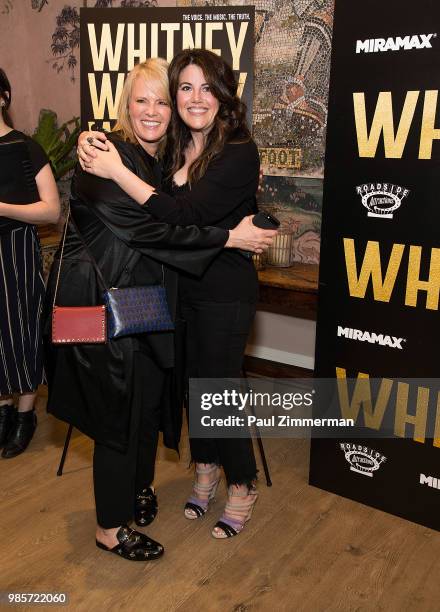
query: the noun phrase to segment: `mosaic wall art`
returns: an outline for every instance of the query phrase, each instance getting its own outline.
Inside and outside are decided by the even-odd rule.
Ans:
[[[329,79],[333,14],[333,0],[256,0],[252,2],[240,0],[178,0],[178,5],[239,5],[252,4],[256,6],[255,89],[253,116],[253,133],[260,150],[262,164],[265,174],[322,178],[323,174]]]

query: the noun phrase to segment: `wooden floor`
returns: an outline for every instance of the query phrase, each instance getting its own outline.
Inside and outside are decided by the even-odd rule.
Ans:
[[[161,512],[146,532],[165,545],[165,556],[157,562],[131,563],[96,548],[94,542],[95,520],[92,491],[91,442],[78,433],[74,434],[63,477],[55,475],[66,427],[45,414],[43,396],[38,405],[39,426],[33,442],[26,453],[12,460],[0,460],[1,526],[1,549],[0,590],[26,592],[66,592],[70,600],[67,608],[77,611],[231,611],[345,611],[438,611],[440,607],[440,534],[430,530],[311,487],[307,484],[308,466],[308,443],[296,440],[266,440],[274,485],[270,489],[260,482],[260,496],[252,520],[240,536],[227,541],[216,541],[210,535],[210,528],[222,511],[225,494],[224,488],[206,517],[198,522],[187,521],[182,515],[182,506],[189,492],[192,478],[187,466],[188,452],[185,447],[180,463],[161,447],[156,480]]]

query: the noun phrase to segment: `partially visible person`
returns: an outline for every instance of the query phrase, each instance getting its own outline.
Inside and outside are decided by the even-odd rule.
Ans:
[[[41,319],[44,295],[40,246],[35,226],[39,224],[57,223],[60,212],[59,195],[48,159],[40,145],[24,134],[11,127],[7,113],[11,103],[12,95],[10,83],[4,71],[0,68],[0,145],[22,140],[26,143],[31,165],[31,179],[36,189],[33,201],[25,201],[13,204],[0,201],[0,444],[2,458],[12,458],[25,451],[33,436],[37,422],[34,405],[38,385],[45,382],[42,346]],[[13,397],[18,394],[18,405],[16,410]],[[16,203],[20,196],[11,198]]]

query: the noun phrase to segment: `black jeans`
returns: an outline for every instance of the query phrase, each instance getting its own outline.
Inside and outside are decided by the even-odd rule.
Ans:
[[[181,313],[187,324],[187,378],[240,378],[242,374],[243,357],[250,328],[255,315],[256,304],[247,302],[228,302],[224,303],[194,300],[181,302]],[[223,439],[210,439],[190,438],[190,448],[193,461],[200,463],[215,463],[223,466],[228,484],[250,484],[256,477],[256,465],[251,438]]]
[[[93,463],[94,486],[97,520],[100,526],[107,529],[117,527],[132,520],[134,513],[134,502],[136,493],[147,487],[153,482],[160,421],[161,402],[165,377],[165,373],[147,354],[136,352],[133,358],[133,397],[131,407],[129,445],[126,453],[121,453],[102,444],[95,443]]]

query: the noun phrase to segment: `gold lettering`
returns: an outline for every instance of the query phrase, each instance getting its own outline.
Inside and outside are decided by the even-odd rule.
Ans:
[[[96,122],[94,120],[92,121],[88,121],[88,129],[89,131],[94,130],[102,131],[101,130],[111,131],[111,125],[109,121],[104,121],[98,126],[96,126]]]
[[[103,119],[106,113],[106,108],[108,108],[108,115],[111,120],[117,118],[117,110],[125,79],[125,73],[118,73],[116,88],[114,98],[113,93],[112,85],[109,72],[102,75],[100,94],[99,99],[98,96],[96,82],[96,77],[94,73],[88,73],[88,76],[90,95],[93,111],[93,116],[95,120]]]
[[[421,130],[419,154],[419,159],[431,159],[432,150],[433,139],[440,139],[440,129],[434,127],[436,114],[438,91],[436,90],[429,90],[425,92],[424,105]]]
[[[416,415],[409,415],[407,411],[408,405],[409,385],[406,383],[398,382],[395,419],[395,425],[394,434],[400,437],[405,437],[405,427],[406,423],[410,423],[414,425],[414,433],[413,440],[424,444],[425,440],[426,424],[430,389],[423,387],[418,387],[416,411]]]
[[[437,396],[437,404],[436,415],[435,424],[434,435],[433,446],[438,447],[440,447],[440,393],[438,393]]]
[[[429,278],[427,281],[421,281],[419,277],[420,273],[421,251],[423,247],[417,246],[411,246],[409,256],[405,305],[416,307],[418,294],[419,291],[427,291],[426,308],[433,310],[438,310],[440,283],[440,248],[434,248],[431,251],[431,256]]]
[[[212,40],[214,31],[219,31],[223,29],[223,23],[205,23],[205,48],[220,56],[221,56],[221,49],[213,48],[213,42]]]
[[[238,97],[241,98],[243,93],[244,88],[247,76],[247,73],[240,72],[238,80],[238,84],[237,93]]]
[[[259,148],[260,162],[262,165],[266,165],[270,167],[285,168],[291,168],[300,169],[302,160],[302,152],[300,148],[291,149],[276,147],[269,148]]]
[[[366,248],[359,277],[357,273],[354,239],[344,238],[344,246],[347,275],[350,296],[364,299],[370,276],[372,280],[374,299],[380,301],[389,302],[394,286],[399,269],[405,246],[401,244],[394,244],[393,246],[384,280],[382,280],[382,270],[381,265],[379,243],[375,241],[369,241]]]
[[[396,136],[395,135],[391,92],[380,92],[378,98],[369,135],[368,132],[365,103],[365,94],[361,92],[353,93],[354,111],[359,153],[359,157],[375,157],[380,136],[382,132],[386,158],[401,158],[405,147],[418,99],[419,91],[408,91],[406,97]]]
[[[135,58],[139,58],[139,62],[143,62],[147,56],[146,46],[147,40],[146,28],[146,24],[144,23],[139,24],[139,40],[140,48],[135,50],[134,45],[134,31],[135,25],[131,23],[127,25],[127,70],[130,71],[134,67],[135,63]]]
[[[232,22],[226,22],[226,29],[230,46],[232,57],[232,66],[233,70],[240,70],[240,58],[243,47],[248,26],[249,22],[242,22],[240,25],[240,29],[238,39],[236,43],[235,38],[234,26]]]
[[[170,63],[174,55],[174,33],[180,30],[180,23],[161,23],[161,30],[166,32],[167,37],[166,50],[167,48],[166,57],[167,61]]]
[[[156,23],[152,23],[151,26],[151,33],[150,31],[151,41],[150,56],[151,58],[155,58],[159,57],[158,52],[158,24]]]
[[[357,379],[351,401],[349,399],[347,382],[346,381],[346,369],[337,367],[336,370],[338,394],[342,417],[347,419],[351,417],[356,423],[361,405],[363,406],[364,422],[365,426],[369,428],[379,430],[382,423],[384,414],[387,407],[393,385],[393,381],[389,379],[382,379],[376,402],[374,408],[372,402],[369,375],[364,373],[358,372]]]
[[[119,69],[122,46],[124,36],[125,24],[118,24],[115,46],[113,49],[113,44],[110,27],[109,23],[104,23],[102,27],[100,43],[98,48],[95,28],[95,24],[88,24],[88,28],[90,47],[92,57],[93,65],[95,71],[104,71],[104,66],[105,58],[108,57],[108,69],[111,71],[116,71]]]
[[[195,40],[192,34],[191,24],[187,23],[182,23],[182,49],[186,49],[202,48],[202,23],[195,23]]]

